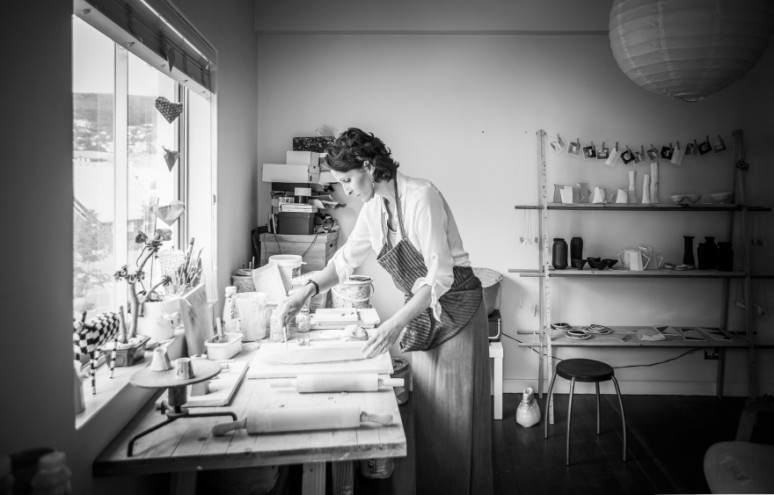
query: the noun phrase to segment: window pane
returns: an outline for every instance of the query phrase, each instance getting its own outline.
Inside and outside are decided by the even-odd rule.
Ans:
[[[78,313],[87,310],[94,312],[115,310],[113,273],[115,266],[113,235],[115,218],[114,203],[114,57],[113,42],[77,17],[73,22],[73,157],[74,196],[73,200],[74,228],[74,310]]]
[[[165,158],[165,150],[178,151],[178,130],[182,115],[171,123],[155,108],[155,100],[161,96],[174,103],[177,86],[173,80],[134,55],[129,53],[128,86],[128,215],[127,238],[130,266],[139,256],[142,246],[134,241],[140,231],[151,237],[158,231],[163,234],[163,238],[171,244],[177,239],[178,222],[168,225],[153,214],[152,206],[164,206],[178,198],[178,181],[179,159],[170,170]],[[148,289],[161,278],[161,270],[150,261],[144,267]]]

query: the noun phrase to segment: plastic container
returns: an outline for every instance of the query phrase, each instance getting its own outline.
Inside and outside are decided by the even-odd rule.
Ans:
[[[252,275],[252,270],[246,269],[238,269],[232,276],[232,285],[236,287],[238,293],[245,292],[255,292],[255,287]]]
[[[235,294],[236,307],[240,317],[240,326],[243,341],[253,341],[263,339],[267,337],[267,321],[264,315],[267,302],[267,294],[260,292],[245,292]]]
[[[210,338],[205,341],[205,346],[207,350],[207,357],[211,360],[226,360],[231,358],[241,351],[242,333],[236,332],[224,332],[224,336],[227,342],[219,342],[217,335]]]
[[[284,342],[286,337],[286,330],[284,329],[284,325],[276,313],[276,309],[271,315],[270,322],[270,333],[269,337],[272,342]]]
[[[373,288],[373,280],[371,276],[355,275],[351,275],[348,280],[332,288],[333,308],[355,308],[362,309],[371,307],[370,302],[370,298]]]
[[[268,263],[274,263],[278,266],[286,291],[290,290],[292,287],[292,279],[301,275],[301,268],[304,263],[301,255],[273,255],[268,258]]]
[[[222,320],[224,327],[224,332],[240,332],[240,323],[236,301],[237,288],[234,286],[227,286],[225,289],[225,294]]]
[[[43,455],[38,462],[38,470],[31,481],[32,495],[68,495],[72,493],[71,480],[71,472],[66,463],[66,456],[64,452],[60,451],[56,451]]]

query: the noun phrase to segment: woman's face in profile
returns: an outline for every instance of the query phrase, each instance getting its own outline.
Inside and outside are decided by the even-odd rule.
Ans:
[[[349,196],[354,196],[365,202],[369,201],[374,195],[374,183],[371,174],[363,168],[354,169],[344,173],[331,170],[333,176],[342,186],[345,193]]]

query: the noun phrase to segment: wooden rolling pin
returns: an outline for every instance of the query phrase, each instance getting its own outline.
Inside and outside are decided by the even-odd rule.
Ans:
[[[270,386],[275,387],[295,387],[298,392],[303,393],[328,392],[371,392],[378,391],[380,386],[385,387],[404,387],[404,380],[400,378],[381,377],[375,373],[348,374],[338,373],[325,374],[309,374],[299,375],[296,379],[274,380]]]
[[[311,409],[305,408],[251,411],[247,413],[247,417],[235,422],[218,424],[213,427],[212,432],[214,436],[222,436],[229,432],[246,428],[248,434],[255,434],[283,432],[355,428],[360,427],[363,422],[372,422],[387,425],[392,424],[392,414],[378,415],[363,412],[356,406],[330,406]]]

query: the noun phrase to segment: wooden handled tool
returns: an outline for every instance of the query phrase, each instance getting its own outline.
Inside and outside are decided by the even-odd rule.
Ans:
[[[369,392],[378,391],[380,386],[385,387],[404,387],[404,380],[400,378],[381,377],[375,373],[345,374],[341,373],[317,374],[311,374],[299,375],[296,379],[276,380],[272,382],[271,387],[295,387],[298,392],[303,393],[326,392]]]
[[[372,422],[387,425],[392,424],[392,414],[379,415],[362,412],[358,406],[335,406],[309,409],[305,408],[251,411],[247,413],[247,417],[235,422],[218,424],[213,427],[212,432],[214,436],[221,436],[231,431],[246,429],[248,434],[256,434],[282,432],[358,428],[364,422]]]

